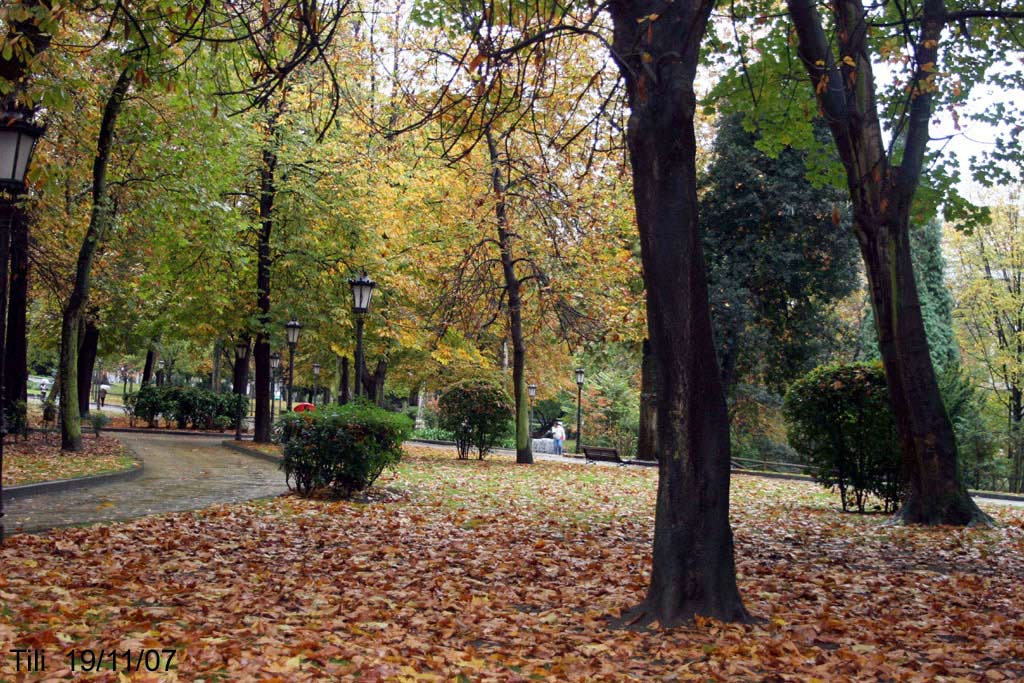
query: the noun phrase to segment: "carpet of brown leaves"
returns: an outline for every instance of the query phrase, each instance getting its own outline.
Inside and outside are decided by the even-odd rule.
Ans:
[[[988,507],[1002,525],[992,530],[887,528],[882,517],[838,514],[834,499],[803,483],[736,477],[733,504],[740,586],[747,605],[764,622],[750,627],[702,621],[690,628],[640,633],[607,629],[607,618],[642,599],[647,580],[655,477],[654,471],[547,464],[521,468],[504,459],[456,461],[449,455],[414,447],[400,471],[377,482],[387,494],[369,504],[301,500],[293,497],[10,540],[0,554],[0,638],[4,651],[20,645],[47,651],[47,675],[18,674],[8,654],[0,671],[5,680],[67,680],[70,650],[178,648],[174,671],[156,674],[104,671],[86,678],[99,681],[541,681],[1007,681],[1024,679],[1024,514],[1018,509]]]
[[[3,486],[9,486],[63,479],[120,471],[132,467],[135,461],[116,438],[101,435],[98,439],[88,434],[83,440],[84,450],[77,453],[65,453],[60,450],[60,435],[31,432],[26,440],[12,434],[5,439],[3,470]]]

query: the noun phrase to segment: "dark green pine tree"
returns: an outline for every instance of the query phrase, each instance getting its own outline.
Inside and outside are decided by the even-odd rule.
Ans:
[[[815,187],[807,178],[806,154],[787,147],[775,158],[756,149],[757,134],[745,131],[737,114],[722,119],[711,163],[701,182],[700,220],[702,225],[718,358],[724,382],[730,390],[739,383],[760,384],[777,392],[824,360],[836,321],[830,312],[830,303],[850,294],[858,285],[858,247],[847,222],[839,218],[846,213],[844,196],[832,187]]]

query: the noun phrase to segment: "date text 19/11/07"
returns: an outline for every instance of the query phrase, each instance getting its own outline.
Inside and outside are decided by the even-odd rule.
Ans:
[[[72,672],[89,672],[103,670],[130,672],[166,672],[176,665],[176,649],[140,649],[136,650],[98,649],[73,649],[66,652],[68,664]],[[43,672],[47,669],[45,653],[41,650],[35,649],[20,648],[9,650],[14,655],[16,671]]]

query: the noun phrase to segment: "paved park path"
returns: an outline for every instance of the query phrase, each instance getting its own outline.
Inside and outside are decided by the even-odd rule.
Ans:
[[[200,436],[121,433],[117,435],[145,464],[144,473],[134,480],[94,486],[77,490],[40,494],[7,502],[4,521],[8,533],[33,532],[59,526],[130,519],[156,513],[197,509],[220,503],[236,502],[278,495],[286,491],[284,476],[276,463],[245,455],[223,447],[218,440]]]

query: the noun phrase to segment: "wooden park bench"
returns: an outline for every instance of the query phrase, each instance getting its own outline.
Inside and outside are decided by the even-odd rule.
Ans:
[[[585,458],[585,462],[589,463],[601,461],[606,462],[611,462],[623,466],[627,464],[619,455],[617,449],[604,447],[583,446]]]

